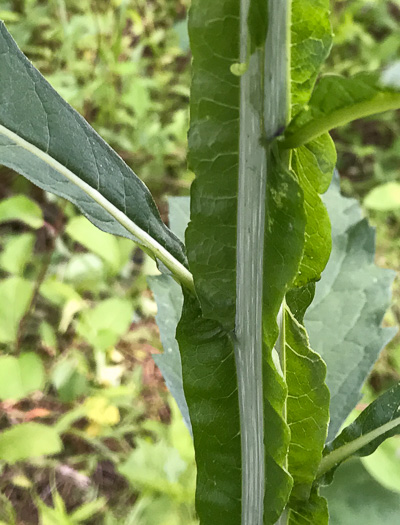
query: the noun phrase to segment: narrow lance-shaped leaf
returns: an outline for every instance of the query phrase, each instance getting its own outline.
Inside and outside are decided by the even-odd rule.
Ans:
[[[385,111],[400,108],[400,96],[398,79],[393,80],[390,76],[377,73],[361,73],[349,78],[342,77],[337,75],[327,75],[318,82],[307,107],[297,114],[286,131],[283,146],[287,148],[294,148],[306,143],[328,131],[357,119]]]
[[[324,458],[320,465],[319,472],[319,476],[326,475],[325,480],[329,482],[335,469],[345,460],[352,456],[365,456],[373,453],[380,444],[386,439],[399,433],[400,429],[400,384],[397,384],[380,396],[363,411],[354,422],[347,427],[336,437],[334,441],[327,445],[324,452]]]
[[[73,110],[52,88],[21,52],[4,26],[0,22],[0,74],[2,85],[0,96],[0,163],[15,170],[42,188],[70,200],[99,228],[109,233],[128,237],[138,242],[167,266],[187,287],[192,288],[192,279],[186,268],[186,258],[183,246],[161,221],[159,213],[147,188],[121,159],[99,136],[78,113]]]

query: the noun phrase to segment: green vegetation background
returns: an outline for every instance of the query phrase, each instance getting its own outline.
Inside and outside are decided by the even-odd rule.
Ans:
[[[3,167],[0,178],[0,524],[72,524],[195,525],[194,503],[195,469],[191,439],[150,355],[162,349],[154,319],[156,308],[145,279],[156,271],[153,263],[128,240],[114,238],[95,229],[72,205],[45,193]],[[189,0],[0,0],[0,13],[20,47],[53,85],[101,134],[147,184],[155,196],[163,217],[167,221],[167,195],[187,195],[193,176],[186,167],[190,57],[186,20]],[[355,123],[335,133],[343,192],[359,197],[377,230],[377,264],[400,271],[400,112]],[[400,0],[334,0],[333,5],[335,47],[324,71],[349,74],[385,66],[400,58]],[[396,437],[355,469],[361,469],[365,483],[380,483],[392,491],[398,521],[400,514],[400,443]],[[365,388],[365,403],[400,379],[400,341],[397,337],[383,353]],[[57,454],[37,457],[31,444],[36,422],[63,429],[63,450]],[[386,320],[390,325],[400,322],[400,287],[396,282],[392,307]],[[343,489],[332,496],[345,506]],[[12,429],[12,455],[5,436]],[[53,446],[50,441],[41,445],[48,450]],[[343,482],[352,478],[349,470]]]

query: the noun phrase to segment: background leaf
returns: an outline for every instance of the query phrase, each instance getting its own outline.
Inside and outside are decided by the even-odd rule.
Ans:
[[[0,224],[9,221],[20,221],[35,229],[41,228],[44,224],[42,210],[35,202],[23,195],[18,195],[2,200],[0,203]]]
[[[378,327],[390,302],[390,289],[394,276],[393,272],[376,267],[374,263],[375,250],[374,231],[362,217],[361,210],[356,200],[344,198],[340,194],[337,177],[323,198],[332,221],[332,254],[320,281],[316,287],[315,298],[305,316],[305,325],[309,335],[311,347],[319,353],[327,364],[327,374],[326,381],[331,394],[330,421],[328,439],[333,439],[344,421],[360,398],[360,390],[380,352],[395,333],[397,329]]]
[[[400,183],[396,182],[390,182],[378,186],[367,194],[363,201],[364,206],[368,209],[379,211],[394,211],[400,209]]]
[[[400,495],[386,489],[370,476],[358,459],[353,459],[342,465],[336,474],[333,484],[328,487],[322,489],[322,493],[328,500],[330,518],[329,525],[353,525],[358,522],[367,525],[375,525],[380,522],[386,525],[398,525],[400,517]]]
[[[19,324],[23,316],[27,312],[33,291],[33,283],[25,280],[19,277],[11,277],[0,282],[0,295],[1,299],[0,306],[0,343],[14,343],[17,336]]]
[[[12,464],[16,462],[45,455],[51,455],[56,454],[62,450],[62,442],[55,428],[34,422],[22,423],[15,426],[0,433],[0,459],[8,463]]]
[[[26,353],[18,357],[7,355],[0,356],[0,400],[6,400],[19,401],[34,391],[43,388],[45,376],[45,371],[41,360],[35,353]]]
[[[399,433],[400,427],[400,382],[381,395],[374,401],[359,415],[355,421],[343,429],[343,430],[334,440],[325,447],[324,454],[324,458],[320,466],[320,474],[327,474],[328,483],[331,480],[333,472],[343,461],[352,456],[365,456],[373,453],[380,444],[386,439]]]

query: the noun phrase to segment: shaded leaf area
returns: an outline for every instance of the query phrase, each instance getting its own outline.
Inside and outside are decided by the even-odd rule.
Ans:
[[[191,431],[191,424],[187,405],[182,386],[182,370],[181,359],[178,346],[175,335],[177,325],[181,316],[183,301],[181,287],[170,276],[164,275],[153,277],[148,279],[149,285],[154,295],[157,305],[157,312],[156,321],[160,331],[161,342],[164,350],[163,354],[153,354],[153,358],[160,370],[165,380],[167,386],[177,403],[187,426]]]
[[[362,217],[361,210],[356,200],[345,198],[340,195],[339,182],[337,176],[323,198],[332,221],[332,253],[328,264],[316,289],[315,298],[305,315],[305,323],[309,336],[311,345],[322,357],[327,365],[327,384],[331,393],[330,420],[328,439],[332,440],[360,397],[360,390],[380,352],[397,330],[393,328],[384,328],[380,326],[385,312],[390,302],[390,289],[394,276],[392,271],[379,268],[374,264],[375,248],[375,232]],[[305,294],[311,302],[312,296],[305,290]],[[345,355],[347,365],[343,367],[343,355]]]
[[[285,135],[284,146],[288,148],[296,147],[306,143],[324,133],[354,120],[387,110],[400,108],[400,97],[398,81],[385,82],[379,73],[360,73],[350,78],[343,77],[336,75],[327,75],[321,78],[316,87],[306,108],[301,110],[294,118],[288,128]]]
[[[367,525],[375,525],[380,522],[386,525],[398,525],[400,518],[400,495],[386,489],[369,475],[358,459],[352,459],[342,465],[336,474],[332,485],[321,490],[323,496],[327,498],[329,506],[329,525],[353,525],[358,522]]]
[[[228,329],[233,329],[235,312],[237,217],[239,118],[240,78],[231,72],[230,67],[239,61],[239,2],[232,0],[217,3],[213,0],[194,0],[189,15],[189,33],[193,58],[190,112],[191,122],[189,137],[189,165],[197,176],[191,187],[191,220],[186,235],[186,243],[190,268],[194,278],[197,293],[205,317],[218,320]]]
[[[353,423],[347,427],[330,443],[325,447],[324,454],[324,459],[321,464],[320,471],[324,475],[324,481],[329,482],[331,481],[334,471],[343,461],[352,456],[364,456],[372,454],[381,443],[386,439],[399,433],[400,427],[400,384],[397,384],[379,397],[367,407]]]
[[[116,216],[126,218],[157,242],[184,265],[186,259],[182,245],[161,221],[159,213],[147,188],[125,163],[100,137],[79,114],[68,105],[33,66],[18,48],[2,23],[0,29],[0,72],[2,80],[7,87],[0,95],[0,162],[23,175],[40,187],[71,201],[99,228],[109,233],[139,240],[121,224]],[[116,211],[113,216],[83,188],[87,188],[99,193]],[[67,179],[66,172],[71,173],[81,182],[79,186]]]
[[[181,358],[176,337],[176,329],[182,312],[183,298],[181,287],[171,276],[161,275],[148,278],[149,285],[157,304],[157,310],[156,321],[160,331],[160,336],[164,354],[153,354],[153,358],[164,378],[167,386],[177,403],[187,427],[191,433],[191,424],[187,404],[183,390]],[[190,197],[173,197],[168,199],[169,209],[169,222],[171,230],[179,239],[183,240],[185,231],[189,220]]]
[[[226,333],[216,321],[204,319],[197,299],[186,294],[181,318],[177,330],[177,338],[181,351],[184,393],[188,403],[193,435],[198,473],[196,495],[196,509],[202,524],[207,525],[213,523],[239,525],[241,521],[241,448],[239,406],[236,370],[232,337]]]
[[[328,55],[332,44],[332,30],[330,20],[330,4],[328,0],[292,0],[291,27],[291,68],[290,72],[291,90],[292,116],[296,115],[304,104],[308,102],[318,74],[321,67]]]

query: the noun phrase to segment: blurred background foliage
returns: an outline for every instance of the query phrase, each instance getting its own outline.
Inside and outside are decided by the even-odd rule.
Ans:
[[[195,525],[194,502],[195,468],[191,439],[150,355],[162,349],[154,319],[156,308],[145,278],[157,272],[152,261],[127,240],[114,238],[94,228],[71,204],[43,192],[7,169],[0,170],[0,524],[60,524]],[[186,140],[190,75],[190,54],[186,23],[189,0],[0,0],[0,15],[22,49],[66,100],[74,106],[114,148],[149,186],[166,221],[167,215],[166,195],[187,195],[193,177],[186,166]],[[335,132],[343,192],[359,198],[377,231],[377,264],[400,271],[400,114],[389,113],[352,124]],[[334,0],[332,8],[336,44],[324,71],[349,74],[385,66],[400,58],[400,0]],[[385,516],[385,524],[400,523],[400,442],[394,437],[374,454],[346,471],[327,494],[333,502],[332,524],[360,522],[361,511],[379,486],[381,506],[392,509]],[[365,386],[365,398],[356,411],[400,378],[400,341],[398,337],[386,348]],[[397,281],[387,323],[394,324],[400,321],[400,287]]]

